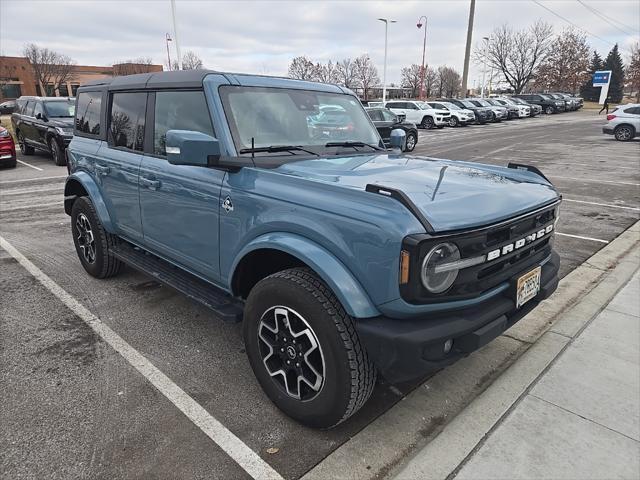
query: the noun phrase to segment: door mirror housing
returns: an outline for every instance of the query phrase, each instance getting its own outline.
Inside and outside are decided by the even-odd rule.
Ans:
[[[390,144],[392,148],[398,150],[402,151],[404,147],[406,139],[406,132],[402,129],[398,128],[392,130],[390,136]]]
[[[168,162],[175,165],[205,166],[216,166],[220,159],[221,153],[219,141],[215,138],[209,135],[200,132],[184,130],[169,130],[166,134],[166,144],[165,148]]]

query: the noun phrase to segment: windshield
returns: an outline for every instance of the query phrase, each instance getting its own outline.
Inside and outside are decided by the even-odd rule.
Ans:
[[[478,106],[473,103],[473,102],[465,100],[461,100],[461,103],[467,107],[470,108],[475,108]]]
[[[413,103],[416,103],[420,109],[425,110],[434,108],[425,102],[421,101],[417,101]]]
[[[68,117],[73,118],[75,114],[75,103],[72,101],[46,101],[44,103],[46,112],[49,117]]]
[[[441,102],[442,105],[451,110],[461,110],[461,108],[456,105],[452,103],[446,102]]]
[[[325,145],[330,142],[356,142],[378,146],[380,138],[359,101],[353,95],[293,89],[258,87],[224,86],[220,90],[224,111],[230,127],[235,146],[238,151],[251,148],[253,143],[256,149],[277,146],[297,146],[310,148],[315,154],[333,147]]]
[[[478,105],[487,107],[488,105],[489,107],[492,105],[485,100],[479,99],[474,99],[474,103],[475,101]]]

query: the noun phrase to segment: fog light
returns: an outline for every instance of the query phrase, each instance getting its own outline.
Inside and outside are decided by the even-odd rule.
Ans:
[[[451,339],[447,339],[449,340],[445,341],[443,348],[444,353],[447,354],[451,351],[453,343],[453,340]]]

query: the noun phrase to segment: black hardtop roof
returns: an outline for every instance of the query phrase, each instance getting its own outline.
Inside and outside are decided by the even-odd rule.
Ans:
[[[204,78],[209,74],[220,72],[209,70],[182,70],[180,71],[154,72],[105,78],[91,81],[85,83],[80,87],[80,91],[87,90],[96,90],[91,87],[106,87],[110,90],[141,89],[150,88],[175,87],[190,88],[201,87]]]

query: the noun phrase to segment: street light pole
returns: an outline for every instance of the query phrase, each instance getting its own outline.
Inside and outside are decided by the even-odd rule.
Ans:
[[[420,89],[420,94],[419,99],[424,101],[424,90],[425,68],[425,58],[426,44],[427,22],[427,16],[421,16],[417,24],[417,28],[420,29],[424,25],[424,38],[423,43],[422,62],[421,66]],[[424,23],[421,22],[424,17]]]
[[[469,61],[472,39],[474,17],[475,7],[475,0],[471,0],[470,5],[469,17],[468,24],[465,54],[463,71],[462,84],[462,95],[465,96],[467,95],[467,85],[469,69]]]
[[[171,6],[173,26],[174,34],[174,38],[176,47],[177,55],[177,61],[178,65],[176,69],[181,70],[181,55],[180,48],[178,40],[178,34],[177,29],[175,0],[171,0]]]
[[[385,38],[384,55],[383,78],[383,93],[382,102],[384,107],[386,101],[386,75],[387,61],[388,29],[388,23],[396,23],[396,21],[383,18],[379,18],[379,20],[385,23]]]
[[[485,86],[486,69],[487,65],[487,54],[489,42],[489,37],[482,37],[485,42],[484,57],[483,70],[482,77],[481,94],[481,98],[484,98]]]
[[[171,71],[172,69],[171,61],[170,59],[170,55],[169,42],[173,41],[169,33],[166,33],[166,44],[168,63],[168,70]]]

